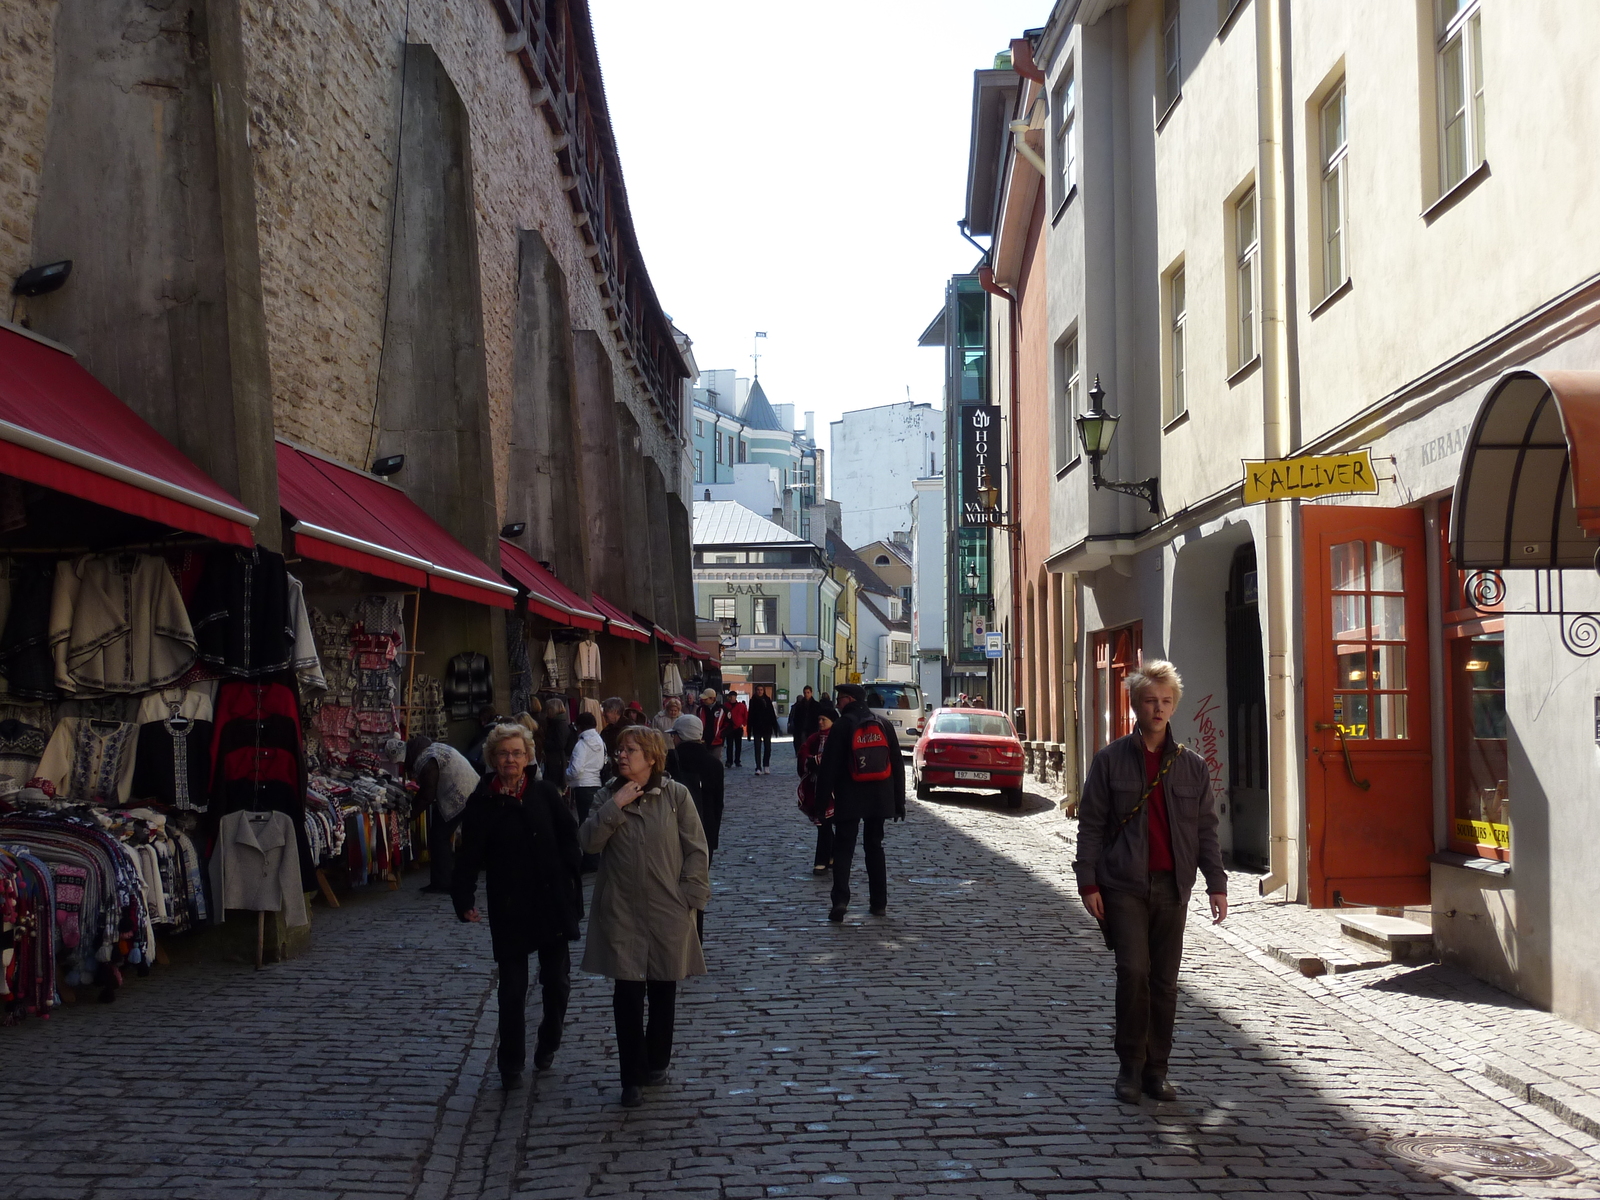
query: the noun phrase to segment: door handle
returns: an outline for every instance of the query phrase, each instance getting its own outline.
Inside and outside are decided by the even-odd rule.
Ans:
[[[1317,731],[1323,731],[1334,730],[1338,739],[1350,782],[1363,790],[1371,790],[1371,781],[1358,778],[1355,772],[1343,727],[1339,723],[1319,722],[1314,726]]]

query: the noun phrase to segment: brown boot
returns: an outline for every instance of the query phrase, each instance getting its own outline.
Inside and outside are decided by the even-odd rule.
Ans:
[[[1119,1072],[1115,1085],[1115,1093],[1117,1100],[1123,1103],[1136,1105],[1141,1103],[1141,1091],[1137,1072],[1123,1067]]]
[[[1145,1094],[1158,1101],[1175,1101],[1177,1097],[1176,1090],[1167,1079],[1164,1073],[1145,1075],[1143,1082],[1143,1090]]]

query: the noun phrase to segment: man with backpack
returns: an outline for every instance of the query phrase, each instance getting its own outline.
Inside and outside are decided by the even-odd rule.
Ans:
[[[833,881],[829,921],[842,923],[851,896],[849,880],[857,837],[864,830],[864,851],[868,877],[870,912],[875,916],[885,916],[887,905],[887,872],[883,845],[884,821],[906,817],[904,766],[894,728],[874,715],[865,702],[865,690],[857,684],[844,684],[836,689],[841,705],[838,720],[826,740],[816,782],[816,806],[821,812],[833,808]]]

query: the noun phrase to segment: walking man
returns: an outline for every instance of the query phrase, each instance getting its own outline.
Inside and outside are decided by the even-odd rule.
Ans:
[[[905,818],[905,785],[903,761],[893,727],[877,718],[864,701],[865,691],[860,685],[844,684],[836,690],[843,707],[824,744],[815,787],[815,810],[825,813],[833,809],[833,881],[829,921],[842,923],[851,897],[849,882],[857,836],[862,832],[869,889],[870,912],[876,917],[887,914],[887,878],[883,839],[885,820]]]
[[[797,757],[809,736],[817,730],[816,715],[818,704],[811,686],[807,684],[802,690],[802,697],[791,705],[788,720],[788,731],[792,738]]]
[[[1115,1046],[1120,1065],[1114,1092],[1122,1103],[1139,1104],[1141,1092],[1158,1100],[1175,1100],[1176,1091],[1167,1079],[1187,906],[1198,870],[1204,877],[1214,924],[1227,915],[1227,880],[1222,864],[1209,771],[1202,756],[1175,741],[1168,725],[1182,694],[1182,680],[1172,663],[1153,659],[1128,676],[1125,683],[1137,718],[1137,730],[1100,750],[1093,759],[1081,793],[1075,873],[1086,908],[1099,923],[1116,957]]]

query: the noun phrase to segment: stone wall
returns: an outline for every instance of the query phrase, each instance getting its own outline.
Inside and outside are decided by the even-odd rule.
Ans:
[[[53,30],[56,7],[54,0],[0,0],[0,283],[9,304],[10,289],[16,277],[31,265],[32,223],[36,212],[54,74]]]

